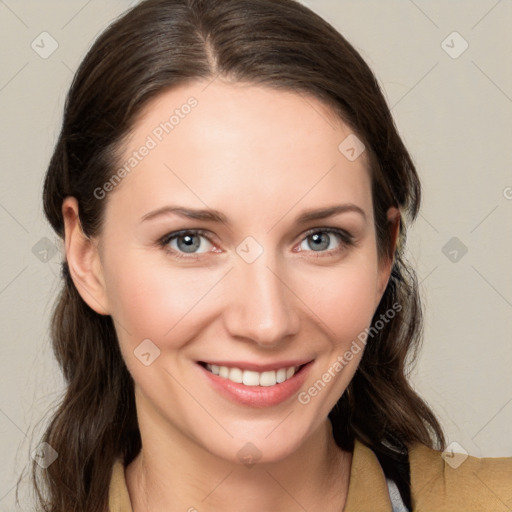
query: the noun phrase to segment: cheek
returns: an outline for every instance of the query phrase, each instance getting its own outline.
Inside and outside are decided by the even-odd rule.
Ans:
[[[135,346],[145,339],[152,339],[159,347],[186,343],[186,336],[176,336],[182,327],[189,322],[191,316],[197,317],[198,306],[218,280],[218,276],[212,272],[189,268],[172,268],[163,262],[157,262],[141,253],[118,259],[113,256],[106,266],[108,277],[106,281],[108,298],[112,315],[124,329],[118,329],[123,342]]]
[[[301,284],[297,294],[311,310],[318,321],[325,327],[327,335],[335,345],[345,345],[358,336],[371,322],[375,309],[377,276],[375,268],[370,261],[356,265],[341,266],[337,269],[331,269],[328,273],[312,275],[305,274],[298,280]]]
[[[375,311],[376,286],[377,272],[370,255],[366,258],[331,271],[329,276],[302,276],[301,297],[307,297],[306,303],[313,313],[309,317],[316,317],[318,327],[321,323],[325,338],[321,346],[319,365],[316,372],[298,395],[298,401],[304,408],[304,412],[316,418],[325,418],[349,385],[364,353],[367,331]]]

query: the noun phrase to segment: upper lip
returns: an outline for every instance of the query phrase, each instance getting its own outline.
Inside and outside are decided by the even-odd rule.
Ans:
[[[298,367],[302,366],[312,361],[312,359],[303,359],[299,360],[295,359],[293,360],[286,360],[264,364],[257,364],[245,361],[225,361],[227,360],[219,361],[198,361],[202,364],[210,364],[218,366],[223,366],[231,368],[237,368],[245,370],[254,371],[261,373],[261,372],[278,370],[283,368]]]

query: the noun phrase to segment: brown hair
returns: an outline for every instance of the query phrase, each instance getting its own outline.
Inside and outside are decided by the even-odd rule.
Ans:
[[[373,321],[393,308],[396,316],[369,338],[356,375],[329,415],[337,444],[350,451],[356,437],[385,460],[399,462],[412,444],[418,442],[441,450],[446,446],[443,431],[431,410],[410,386],[407,376],[421,346],[422,314],[415,273],[404,260],[405,216],[414,221],[420,206],[420,183],[412,160],[399,136],[376,79],[357,51],[330,24],[294,0],[145,0],[113,23],[94,43],[76,73],[66,101],[62,128],[46,176],[44,187],[44,212],[59,237],[65,236],[61,207],[65,196],[75,196],[79,202],[81,227],[86,235],[95,236],[101,231],[105,202],[97,198],[93,191],[107,181],[119,163],[117,156],[137,118],[149,101],[168,89],[197,80],[221,77],[287,91],[310,94],[326,103],[364,141],[371,163],[372,191],[379,257],[394,257],[391,277]],[[63,286],[52,317],[51,332],[54,352],[66,380],[66,391],[42,438],[58,452],[58,459],[42,472],[35,461],[31,472],[41,510],[55,512],[104,512],[107,508],[108,490],[113,464],[121,456],[128,465],[142,448],[137,422],[133,381],[123,361],[111,316],[101,316],[88,307],[76,290],[65,260],[62,264]],[[402,213],[398,246],[393,255],[386,213],[390,206],[398,206]],[[403,493],[408,484],[408,475],[394,471],[389,471]]]

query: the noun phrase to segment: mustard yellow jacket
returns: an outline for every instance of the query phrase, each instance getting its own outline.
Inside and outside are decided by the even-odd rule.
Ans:
[[[490,458],[480,458],[469,456],[457,467],[443,459],[440,452],[422,445],[416,445],[409,450],[409,459],[411,475],[411,493],[413,512],[512,512],[512,457]],[[347,500],[343,512],[393,512],[388,487],[384,473],[374,452],[356,439],[354,447]],[[109,493],[109,512],[133,512],[126,484],[123,463],[119,459],[114,465]]]

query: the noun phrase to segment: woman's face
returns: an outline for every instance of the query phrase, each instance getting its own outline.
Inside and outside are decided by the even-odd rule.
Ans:
[[[90,265],[97,280],[80,291],[93,310],[112,315],[125,361],[135,383],[140,429],[157,437],[178,440],[228,460],[279,460],[296,450],[326,422],[326,417],[351,380],[363,353],[358,337],[369,325],[389,278],[389,264],[378,265],[370,180],[365,152],[349,137],[351,130],[333,116],[322,103],[311,97],[244,84],[227,84],[217,80],[210,84],[200,82],[164,93],[149,105],[124,149],[117,175],[96,193],[106,202],[105,221],[99,240],[96,264]]]

